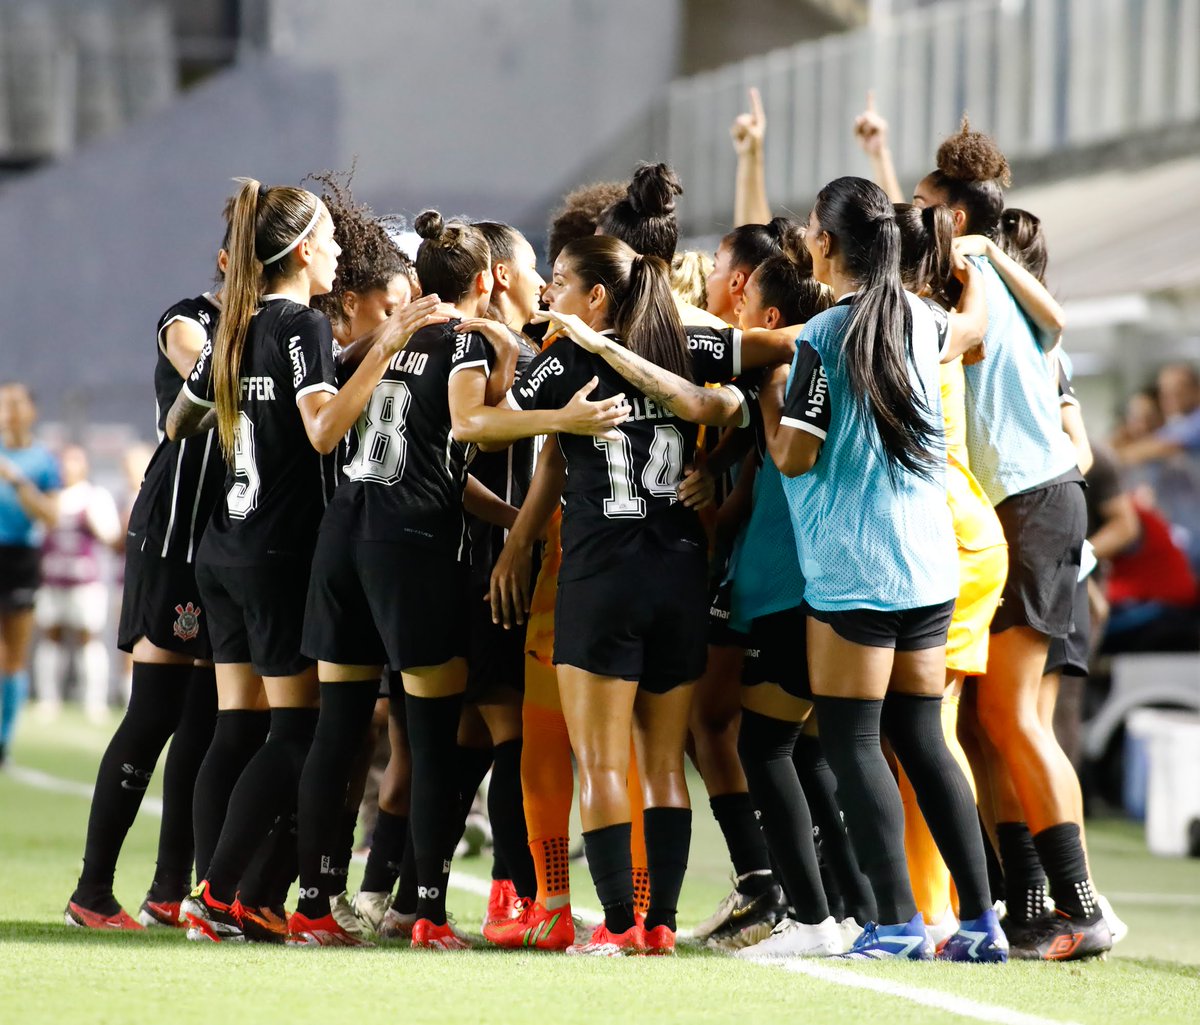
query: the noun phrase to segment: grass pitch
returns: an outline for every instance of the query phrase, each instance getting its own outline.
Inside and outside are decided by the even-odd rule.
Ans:
[[[1008,1025],[1200,1022],[1200,933],[1190,930],[1200,914],[1200,862],[1152,858],[1145,850],[1139,826],[1114,821],[1089,824],[1091,857],[1097,881],[1132,929],[1108,961],[1071,965],[842,964],[810,961],[784,968],[756,965],[684,946],[676,958],[569,959],[559,955],[489,950],[443,955],[386,947],[373,950],[298,950],[246,945],[186,944],[181,933],[95,934],[65,928],[61,912],[77,876],[88,804],[78,793],[46,790],[15,774],[0,774],[0,1021],[33,1025],[45,1022],[190,1023],[268,1018],[296,1025],[392,1020],[404,1023],[605,1023],[633,1018],[641,1022],[770,1022],[785,1016],[813,1025],[867,1016],[894,1025],[988,1020]],[[50,726],[26,717],[14,753],[15,764],[77,784],[90,784],[109,732],[70,715]],[[682,928],[704,918],[729,888],[727,856],[697,779],[692,782],[696,818],[690,870],[680,906]],[[149,883],[157,840],[157,817],[143,813],[130,833],[116,878],[118,896],[133,912]],[[461,926],[478,931],[484,899],[456,888],[450,902]],[[576,866],[574,882],[578,905],[597,905],[584,867]],[[488,863],[474,858],[455,865],[464,873],[486,880]]]

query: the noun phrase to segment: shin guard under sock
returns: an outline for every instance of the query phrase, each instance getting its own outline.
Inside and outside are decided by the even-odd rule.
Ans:
[[[300,777],[317,722],[318,708],[275,708],[270,711],[271,726],[266,741],[247,765],[230,796],[226,819],[206,877],[213,898],[226,903],[232,902],[243,874],[261,845],[269,835],[277,818],[290,816],[296,809]]]
[[[446,923],[446,894],[452,850],[450,846],[460,805],[455,761],[458,750],[456,740],[463,699],[461,694],[434,698],[406,695],[405,703],[412,760],[412,793],[410,822],[417,876],[417,915],[439,926]]]
[[[522,754],[522,740],[518,738],[498,745],[494,748],[494,761],[488,795],[488,805],[495,846],[505,874],[498,877],[511,879],[518,896],[531,900],[537,895],[537,878],[530,852],[521,785],[520,769]]]
[[[236,710],[218,710],[212,741],[198,771],[193,798],[193,825],[196,875],[197,881],[205,878],[226,816],[230,795],[245,767],[261,747],[270,726],[270,712],[266,710]]]
[[[346,890],[345,866],[350,858],[344,828],[345,809],[351,772],[369,728],[379,687],[377,679],[362,681],[321,682],[320,712],[314,736],[300,775],[297,808],[300,894],[297,911],[313,920],[329,914],[329,898]]]
[[[631,823],[619,823],[582,833],[589,868],[597,894],[605,914],[605,923],[610,932],[617,934],[624,933],[635,924],[633,903],[634,899],[630,845]]]
[[[644,809],[644,817],[650,891],[645,923],[647,931],[665,924],[673,933],[676,928],[676,915],[679,896],[687,867],[692,827],[692,813],[690,808],[657,807]]]
[[[916,913],[903,852],[903,811],[897,786],[882,752],[879,727],[883,701],[817,696],[815,702],[819,716],[822,746],[837,781],[837,794],[862,869],[869,881],[877,903],[879,924],[890,925],[908,922]]]
[[[801,726],[743,709],[738,744],[739,755],[754,802],[761,814],[762,833],[766,836],[775,869],[798,921],[807,924],[819,924],[829,917],[829,908],[820,873],[810,812],[793,760],[793,752]]]
[[[198,772],[212,741],[216,721],[217,705],[214,668],[210,667],[191,667],[183,710],[169,746],[163,772],[162,816],[155,872],[148,899],[156,901],[179,901],[190,888],[194,853],[193,802]]]
[[[990,906],[986,860],[980,835],[975,823],[976,806],[970,785],[946,744],[942,721],[942,698],[938,696],[920,696],[890,693],[884,703],[883,720],[885,732],[911,783],[922,813],[957,889],[962,920],[977,920]]]
[[[178,724],[192,666],[134,663],[131,698],[123,718],[108,745],[99,766],[88,823],[83,869],[73,900],[92,910],[112,914],[118,906],[112,895],[112,883],[120,850],[141,804],[160,753]]]

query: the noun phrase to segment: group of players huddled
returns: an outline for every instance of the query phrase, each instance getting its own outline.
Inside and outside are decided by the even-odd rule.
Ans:
[[[1045,248],[1036,217],[1003,206],[1009,167],[991,139],[962,124],[908,204],[899,201],[882,119],[869,109],[854,126],[884,185],[846,176],[823,185],[806,223],[771,217],[762,186],[763,117],[756,97],[733,127],[739,162],[738,225],[722,239],[707,277],[677,247],[677,178],[664,164],[641,166],[627,185],[593,185],[571,194],[551,226],[548,283],[530,242],[510,225],[419,215],[415,264],[337,175],[316,177],[316,191],[242,180],[227,206],[219,290],[174,304],[159,321],[155,381],[160,439],[131,519],[119,644],[134,655],[133,697],[100,765],[80,879],[66,909],[67,924],[96,928],[186,927],[189,939],[357,946],[388,938],[446,951],[471,947],[445,909],[450,865],[469,805],[487,770],[496,867],[482,936],[495,946],[600,955],[672,953],[692,826],[684,756],[695,762],[729,851],[737,886],[693,937],[741,955],[982,960],[1083,958],[1107,952],[1120,925],[1089,880],[1078,782],[1049,725],[1056,672],[1081,656],[1085,512],[1060,309],[1044,287]],[[171,735],[157,871],[136,922],[112,895],[116,859],[160,753]],[[345,892],[365,759],[378,730],[385,715],[391,751],[361,890]],[[579,771],[584,852],[605,917],[579,935],[570,904],[568,841],[574,767]],[[298,876],[299,904],[283,908]]]

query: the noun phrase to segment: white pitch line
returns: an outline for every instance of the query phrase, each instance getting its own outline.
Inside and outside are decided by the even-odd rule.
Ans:
[[[1003,1025],[1077,1025],[1077,1023],[1042,1017],[995,1005],[987,1004],[941,991],[891,981],[809,960],[791,959],[782,962],[774,959],[756,959],[750,962],[783,969],[834,985],[870,991],[975,1020]],[[90,799],[94,790],[91,786],[58,777],[36,770],[10,765],[5,771],[20,782],[44,790]],[[449,883],[451,887],[485,898],[490,894],[490,882],[461,872],[452,872]],[[600,910],[574,905],[572,910],[586,921],[598,922],[604,917]],[[142,807],[150,814],[161,818],[162,804],[158,798],[145,798]],[[1137,903],[1136,898],[1154,898],[1153,894],[1114,894],[1114,899]],[[355,856],[355,862],[366,862],[362,856]],[[1178,895],[1171,900],[1179,903]]]
[[[941,991],[929,989],[862,974],[847,968],[836,968],[828,964],[802,959],[791,959],[784,961],[762,959],[755,962],[776,967],[835,985],[867,990],[979,1021],[1007,1025],[1077,1025],[1077,1023],[1042,1017],[995,1005],[987,1004]]]

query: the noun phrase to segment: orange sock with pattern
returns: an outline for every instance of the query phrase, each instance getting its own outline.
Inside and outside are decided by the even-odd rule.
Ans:
[[[569,850],[569,820],[574,791],[574,779],[570,745],[565,720],[560,709],[550,708],[537,701],[547,685],[552,684],[556,695],[557,685],[553,669],[527,657],[527,693],[523,708],[523,740],[521,764],[521,776],[529,843],[537,879],[537,901],[551,910],[570,903]],[[536,673],[542,677],[533,688],[528,686]],[[535,700],[531,700],[529,691],[533,691]]]

